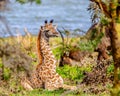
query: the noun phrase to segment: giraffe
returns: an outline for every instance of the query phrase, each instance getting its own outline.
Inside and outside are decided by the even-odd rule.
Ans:
[[[49,24],[46,19],[44,26],[41,26],[40,32],[39,32],[37,40],[37,47],[38,53],[39,63],[36,68],[35,73],[32,77],[33,78],[27,81],[27,82],[23,84],[25,88],[31,90],[35,88],[39,88],[42,87],[48,90],[55,90],[61,88],[73,90],[77,89],[77,87],[76,86],[72,86],[64,84],[63,78],[56,72],[56,60],[49,45],[49,38],[54,37],[58,37],[59,34],[58,33],[56,30],[56,25],[52,25],[53,21],[52,19]]]

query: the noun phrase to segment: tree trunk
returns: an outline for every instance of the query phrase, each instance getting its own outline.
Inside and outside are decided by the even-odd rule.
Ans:
[[[109,22],[109,28],[111,43],[112,52],[114,63],[114,76],[113,87],[111,91],[111,96],[120,96],[120,0],[109,0],[108,2],[106,1],[108,3],[103,2],[103,0],[89,0],[93,2],[94,2],[98,5],[101,10],[101,14],[102,12],[105,16],[106,17],[108,18]]]
[[[113,20],[110,25],[110,32],[111,36],[110,34],[111,42],[112,52],[114,63],[114,75],[113,88],[111,92],[112,96],[120,96],[118,95],[120,91],[120,23],[117,23]]]
[[[114,96],[119,96],[120,90],[120,77],[119,79],[120,73],[120,23],[118,21],[120,17],[119,16],[119,8],[118,10],[119,6],[118,3],[119,5],[119,0],[111,0],[110,6],[108,7],[110,7],[110,11],[112,18],[111,22],[112,21],[111,23],[110,21],[110,32],[111,36],[110,34],[111,42],[112,52],[114,63],[114,75],[113,88],[111,92],[111,95]]]

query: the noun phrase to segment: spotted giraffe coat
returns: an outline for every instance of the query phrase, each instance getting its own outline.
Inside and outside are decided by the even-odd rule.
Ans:
[[[49,45],[49,38],[52,37],[56,36],[59,34],[56,31],[56,29],[54,25],[52,25],[53,20],[51,20],[49,24],[48,24],[46,20],[45,22],[45,26],[42,26],[38,35],[37,44],[38,52],[39,62],[40,62],[37,66],[36,70],[35,71],[30,78],[25,79],[25,80],[22,84],[24,88],[32,90],[32,89],[37,88],[43,87],[48,90],[55,90],[60,88],[71,89],[76,89],[76,87],[75,86],[71,86],[65,85],[62,78],[56,71],[56,60],[53,54],[52,53],[51,49]]]

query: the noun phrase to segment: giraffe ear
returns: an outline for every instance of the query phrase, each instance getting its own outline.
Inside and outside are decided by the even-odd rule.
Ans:
[[[47,20],[45,20],[45,24],[47,24]]]
[[[52,23],[53,23],[54,20],[53,19],[49,22]]]

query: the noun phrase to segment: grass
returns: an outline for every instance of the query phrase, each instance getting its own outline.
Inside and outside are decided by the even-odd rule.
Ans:
[[[24,91],[21,95],[21,93],[10,95],[13,96],[60,96],[61,93],[65,91],[61,89],[60,90],[52,91],[43,90],[41,89],[42,90],[38,90],[28,91]]]
[[[110,94],[103,93],[99,94],[91,94],[93,93],[89,94],[84,93],[77,91],[66,91],[62,89],[61,89],[54,91],[40,90],[26,91],[24,91],[23,93],[13,94],[9,95],[12,96],[110,96]]]
[[[26,91],[25,91],[21,93],[8,95],[11,96],[109,96],[111,95],[107,93],[95,94],[89,93],[89,94],[77,91],[66,91],[62,89],[61,89],[54,91],[40,90]]]
[[[0,86],[0,96],[110,96],[110,94],[106,93],[95,94],[89,93],[84,93],[82,92],[82,88],[79,89],[81,90],[74,91],[70,91],[61,89],[54,91],[49,91],[42,89],[36,89],[32,91],[27,91],[25,90],[18,84],[16,88],[16,80],[9,76],[10,70],[6,68],[4,71],[5,71],[5,73],[4,75],[6,79],[7,87],[5,86]],[[5,38],[1,40],[0,41],[3,45],[6,41],[7,42],[13,45],[16,44],[16,45],[19,44],[21,48],[22,52],[23,51],[31,57],[32,57],[33,61],[32,64],[34,65],[38,64],[37,60],[36,45],[36,38],[37,37],[28,35],[23,37],[22,36],[18,37],[9,38]],[[65,66],[60,68],[60,67],[57,68],[57,72],[62,76],[65,81],[65,83],[71,85],[75,85],[82,80],[84,76],[83,72],[86,71],[88,72],[91,71],[91,66],[82,67],[72,66],[65,65]],[[57,59],[60,59],[60,54],[62,53],[61,51],[61,47],[62,43],[61,38],[55,38],[50,40],[50,44],[52,47],[53,52]],[[89,44],[89,46],[86,43],[83,47],[83,43],[79,43],[80,38],[71,38],[67,41],[64,41],[68,43],[67,47],[71,48],[70,51],[73,47],[70,46],[78,46],[82,45],[81,49],[85,49],[85,50],[89,49],[88,47],[87,49],[87,45],[89,48],[90,46],[90,51],[92,49],[92,45]],[[108,70],[108,74],[112,72],[113,68],[113,66],[110,66]],[[0,67],[2,67],[2,61],[0,57]],[[16,90],[11,92],[12,88],[14,90]],[[76,45],[79,44],[81,45]],[[85,86],[88,87],[90,86]],[[19,83],[18,81],[17,83]],[[17,42],[14,42],[15,41]]]
[[[83,72],[86,71],[86,72],[90,70],[91,70],[89,66],[89,69],[86,70],[86,69],[78,67],[79,66],[74,66],[64,65],[64,67],[59,67],[57,68],[57,72],[64,78],[66,78],[72,81],[78,81],[82,80],[83,76],[84,78]],[[61,72],[61,70],[62,70],[62,71]]]

